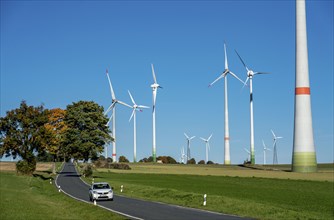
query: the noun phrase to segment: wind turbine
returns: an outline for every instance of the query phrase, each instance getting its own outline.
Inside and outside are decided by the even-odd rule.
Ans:
[[[209,83],[209,87],[210,87],[215,83],[221,79],[224,78],[225,86],[224,84],[225,92],[225,118],[225,128],[224,147],[224,164],[230,164],[230,145],[229,130],[229,126],[228,107],[228,99],[227,80],[227,75],[230,74],[244,84],[244,82],[240,79],[232,72],[228,69],[228,64],[226,48],[226,44],[224,43],[225,63],[225,69],[221,75],[210,84]]]
[[[249,79],[250,83],[250,144],[251,160],[251,164],[255,164],[255,157],[254,140],[254,130],[253,111],[253,95],[252,82],[253,76],[257,75],[258,74],[268,74],[265,72],[255,72],[247,67],[245,63],[242,59],[241,57],[236,50],[235,50],[240,60],[243,64],[247,71],[247,78],[244,84],[244,87],[247,83]]]
[[[107,115],[109,111],[113,110],[112,111],[112,114],[109,119],[109,120],[106,125],[107,126],[108,126],[112,118],[112,132],[114,140],[113,143],[113,151],[112,156],[113,162],[115,162],[117,161],[116,152],[116,104],[118,103],[125,106],[132,108],[131,106],[119,100],[117,100],[113,89],[111,81],[109,76],[108,69],[106,69],[107,79],[108,77],[109,84],[112,100],[112,102],[108,109],[106,110],[104,114]],[[107,157],[107,150],[108,146],[106,146],[106,159]]]
[[[184,149],[182,146],[181,150],[181,154],[180,163],[185,163],[184,159],[186,158],[185,151],[184,153]]]
[[[157,92],[158,88],[162,88],[157,82],[156,78],[153,64],[151,64],[153,78],[154,82],[151,86],[153,93],[153,108],[152,112],[153,130],[153,139],[152,152],[153,162],[156,162],[156,127],[155,116],[156,100]]]
[[[201,137],[199,138],[201,139],[205,142],[206,146],[206,164],[208,161],[208,152],[210,149],[210,147],[209,142],[212,136],[212,134],[211,134],[208,139],[205,139]]]
[[[143,111],[140,109],[145,108],[149,108],[149,107],[141,105],[137,105],[132,96],[129,90],[128,92],[130,97],[133,104],[133,107],[132,105],[133,110],[129,120],[130,122],[133,117],[134,125],[134,159],[133,161],[135,164],[136,160],[136,111]]]
[[[264,160],[263,164],[266,165],[266,153],[267,149],[268,151],[272,151],[268,148],[267,148],[263,140],[262,139],[263,147],[264,147],[263,150],[264,156]]]
[[[273,131],[272,129],[271,131],[273,135],[273,142],[274,140],[273,145],[274,156],[273,159],[273,164],[278,164],[277,149],[277,140],[282,138],[284,137],[277,137]]]
[[[195,139],[195,136],[189,137],[185,132],[184,134],[187,140],[187,161],[191,159],[190,150],[190,139],[191,141],[194,137]]]

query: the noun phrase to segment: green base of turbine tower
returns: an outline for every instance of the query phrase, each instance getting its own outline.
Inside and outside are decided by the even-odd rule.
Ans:
[[[154,153],[152,154],[153,160],[153,162],[156,162],[156,153]]]
[[[315,152],[297,152],[293,153],[292,164],[292,172],[300,172],[304,173],[317,172],[317,165],[316,156]]]

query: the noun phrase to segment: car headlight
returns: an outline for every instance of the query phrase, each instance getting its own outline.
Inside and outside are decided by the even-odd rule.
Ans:
[[[97,191],[93,191],[93,194],[97,194]]]
[[[114,191],[111,190],[107,193],[112,193]]]

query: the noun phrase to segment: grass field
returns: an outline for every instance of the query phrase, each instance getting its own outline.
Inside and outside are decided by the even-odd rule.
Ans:
[[[333,200],[334,196],[333,189],[333,164],[319,165],[319,172],[306,174],[298,173],[286,172],[288,166],[262,167],[258,167],[253,169],[236,166],[230,166],[214,165],[210,166],[202,165],[185,165],[141,164],[130,164],[132,170],[119,170],[99,169],[94,173],[95,181],[107,181],[114,186],[117,194],[121,194],[119,191],[121,185],[125,186],[123,194],[128,196],[197,208],[206,209],[219,212],[262,219],[333,219]],[[207,201],[207,207],[203,206],[203,195],[208,194]],[[86,179],[88,183],[92,179]]]
[[[41,164],[39,164],[39,172],[35,172],[35,176],[28,176],[16,175],[15,172],[6,170],[1,161],[0,166],[1,170],[0,175],[0,220],[15,219],[29,219],[33,220],[40,219],[102,219],[111,219],[120,220],[124,218],[111,212],[97,207],[90,204],[83,203],[72,199],[64,194],[58,192],[54,185],[50,185],[49,180],[49,172],[42,172]]]

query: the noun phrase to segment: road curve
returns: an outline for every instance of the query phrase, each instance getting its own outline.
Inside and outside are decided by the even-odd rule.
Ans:
[[[221,214],[213,212],[196,209],[188,208],[160,203],[147,201],[120,196],[114,194],[114,201],[100,201],[96,204],[102,208],[103,208],[125,216],[130,219],[161,220],[173,219],[174,220],[191,220],[214,219],[235,220],[246,219],[240,217]],[[73,163],[65,163],[63,168],[56,178],[56,187],[60,186],[60,188],[64,193],[73,198],[90,204],[88,192],[89,185],[82,181]]]

